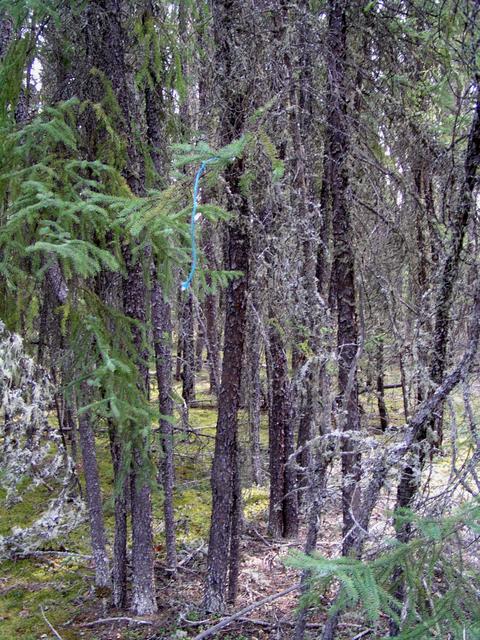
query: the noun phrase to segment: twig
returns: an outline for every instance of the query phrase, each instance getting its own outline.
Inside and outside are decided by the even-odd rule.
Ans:
[[[252,525],[249,526],[249,531],[253,532],[254,535],[270,549],[274,546]]]
[[[205,542],[201,542],[203,543],[196,549],[178,563],[177,567],[181,567],[189,563],[196,555],[202,551],[205,546]]]
[[[150,625],[154,624],[150,621],[132,618],[130,617],[121,616],[119,617],[112,617],[99,619],[79,625],[76,625],[82,628],[91,627],[100,624],[106,624],[116,622],[125,622],[134,623],[140,625]]]
[[[359,640],[365,636],[373,632],[373,630],[371,629],[366,629],[353,637],[351,640]]]
[[[193,627],[203,626],[203,625],[211,623],[212,621],[210,618],[201,620],[189,620],[185,618],[184,614],[180,614],[179,619],[180,622],[188,626]]]
[[[242,617],[237,619],[247,624],[251,624],[259,626],[268,627],[272,628],[273,627],[282,626],[295,627],[297,622],[289,620],[278,620],[270,622],[270,621],[258,619],[251,619],[246,617]],[[307,623],[305,627],[313,629],[323,628],[324,623]]]
[[[214,635],[219,631],[230,624],[232,622],[244,616],[251,611],[263,605],[271,602],[299,589],[301,585],[298,583],[276,594],[273,594],[245,607],[236,613],[230,616],[225,618],[212,627],[202,632],[193,638],[193,640],[203,640]]]
[[[59,634],[50,622],[46,616],[42,606],[40,606],[40,610],[43,617],[46,623],[52,632],[56,637],[59,640],[63,640],[62,636]]]
[[[289,620],[279,620],[271,621],[259,619],[253,619],[244,616],[236,618],[238,622],[271,628],[281,626],[295,627],[296,622]],[[180,622],[188,626],[193,627],[203,626],[204,625],[212,622],[212,619],[196,620],[188,620],[182,613],[179,618]],[[307,623],[307,628],[317,629],[323,627],[323,623]]]

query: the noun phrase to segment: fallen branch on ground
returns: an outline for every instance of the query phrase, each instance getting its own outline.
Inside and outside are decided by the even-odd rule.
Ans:
[[[374,631],[371,629],[366,629],[353,637],[351,640],[359,640],[367,635],[372,633]]]
[[[59,634],[47,618],[42,606],[40,606],[40,610],[43,618],[50,629],[57,639],[58,640],[63,640],[62,636]]]
[[[298,583],[276,594],[273,594],[262,599],[245,607],[234,614],[225,618],[212,627],[202,632],[193,638],[193,640],[203,640],[214,635],[219,631],[238,619],[243,617],[252,610],[276,600],[300,588],[300,584]]]
[[[150,625],[154,624],[150,621],[128,617],[121,616],[119,617],[112,617],[100,619],[78,625],[76,625],[82,628],[90,627],[101,624],[105,624],[119,622],[127,622],[136,624],[141,625]]]

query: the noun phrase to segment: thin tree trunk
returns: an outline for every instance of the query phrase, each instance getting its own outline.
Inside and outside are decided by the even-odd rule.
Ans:
[[[296,488],[296,473],[288,462],[294,450],[291,389],[288,373],[288,363],[285,347],[278,324],[274,318],[270,318],[268,354],[271,391],[271,405],[269,415],[269,465],[270,479],[269,520],[268,527],[271,535],[277,537],[292,537],[298,532],[298,504]]]
[[[213,294],[207,294],[205,299],[204,306],[206,322],[207,340],[207,358],[209,370],[210,393],[218,397],[220,384],[220,360],[219,341],[217,323],[218,297]]]
[[[195,342],[195,364],[194,371],[200,373],[203,369],[203,354],[206,342],[205,335],[203,319],[200,320],[200,315],[202,311],[199,305],[196,303],[195,308],[197,319],[197,332]]]
[[[172,345],[171,312],[169,303],[165,300],[155,273],[152,273],[152,291],[151,296],[152,318],[156,363],[156,370],[159,398],[159,409],[161,416],[173,416],[172,381],[172,356],[171,351]],[[160,434],[162,447],[161,474],[164,492],[164,509],[167,564],[172,570],[176,570],[177,560],[173,499],[174,479],[174,453],[173,428],[170,420],[160,418]]]
[[[404,361],[402,353],[399,353],[399,366],[401,379],[402,397],[404,414],[406,423],[407,421],[408,423],[409,415],[408,390],[405,371]]]
[[[106,539],[102,505],[102,500],[95,446],[95,438],[88,411],[79,415],[79,430],[83,464],[89,519],[91,543],[95,566],[95,584],[97,588],[110,590],[111,584],[109,564],[106,549]],[[83,395],[83,402],[87,401],[88,395],[84,384]],[[100,594],[105,597],[106,593]]]
[[[183,365],[181,374],[182,380],[182,396],[188,409],[195,398],[195,352],[194,329],[194,316],[193,297],[191,292],[187,292],[185,300],[183,300],[181,321],[182,341]]]
[[[385,400],[384,377],[384,345],[381,339],[377,346],[376,353],[376,387],[378,410],[379,410],[380,428],[383,433],[388,427],[388,415]]]
[[[247,332],[249,339],[247,346],[248,386],[249,395],[248,400],[249,442],[250,463],[253,484],[261,485],[262,481],[260,437],[261,413],[261,396],[260,373],[261,349],[260,332],[255,312],[250,308],[248,323],[248,328]],[[253,290],[252,291],[252,298],[250,302],[251,306],[255,305],[255,300]]]
[[[109,436],[114,475],[114,533],[113,556],[113,585],[112,602],[114,607],[121,609],[126,608],[127,592],[127,526],[128,504],[128,486],[129,470],[123,455],[123,447],[114,422],[109,422]]]

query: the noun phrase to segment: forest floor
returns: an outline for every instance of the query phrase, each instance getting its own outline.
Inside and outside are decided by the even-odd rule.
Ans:
[[[153,492],[155,548],[159,611],[155,617],[134,620],[100,623],[101,619],[129,615],[108,607],[106,602],[96,597],[93,585],[93,569],[90,557],[88,526],[84,523],[64,539],[60,539],[39,553],[0,564],[0,640],[59,640],[153,640],[191,638],[216,622],[213,618],[205,620],[200,608],[205,566],[211,503],[209,477],[214,440],[216,412],[206,391],[208,383],[202,374],[197,387],[197,398],[201,406],[190,410],[191,433],[178,433],[176,445],[176,484],[175,500],[178,550],[181,567],[175,580],[166,570],[163,537],[162,493],[156,485]],[[243,489],[245,524],[238,600],[232,612],[285,589],[299,580],[299,571],[286,567],[283,561],[291,549],[302,547],[306,532],[301,530],[298,539],[278,541],[269,538],[266,531],[268,488],[254,486]],[[298,594],[293,592],[252,612],[249,623],[245,617],[233,623],[215,637],[225,640],[291,639]],[[0,511],[0,536],[9,533],[12,526],[26,527],[38,517],[51,498],[51,487],[42,486],[25,493],[23,501]],[[107,434],[98,438],[98,457],[105,500],[105,516],[109,543],[113,543],[113,483]],[[331,557],[338,554],[341,535],[339,501],[333,496],[322,525],[319,551]],[[353,639],[369,627],[362,620],[344,616],[339,637]],[[435,473],[439,486],[448,476],[448,469],[440,459]],[[391,397],[390,411],[398,413],[392,421],[402,423],[398,398]],[[319,637],[314,625],[321,625],[321,616],[310,618],[312,637]],[[245,452],[247,441],[247,426],[244,418],[240,425]],[[380,527],[389,504],[382,504],[377,519]],[[266,453],[267,443],[266,423],[262,429],[262,446]],[[365,637],[377,638],[382,623],[375,632]]]

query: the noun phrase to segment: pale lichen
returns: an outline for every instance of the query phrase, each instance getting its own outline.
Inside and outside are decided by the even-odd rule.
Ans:
[[[25,528],[16,527],[13,522],[11,535],[0,537],[0,556],[6,557],[26,553],[39,548],[47,542],[74,529],[84,517],[84,506],[75,489],[74,466],[58,432],[49,422],[48,415],[53,402],[53,389],[47,373],[25,352],[22,337],[8,331],[0,321],[0,397],[4,420],[0,427],[0,486],[5,492],[6,507],[22,500],[22,494],[46,483],[54,494],[46,509],[34,523]]]

